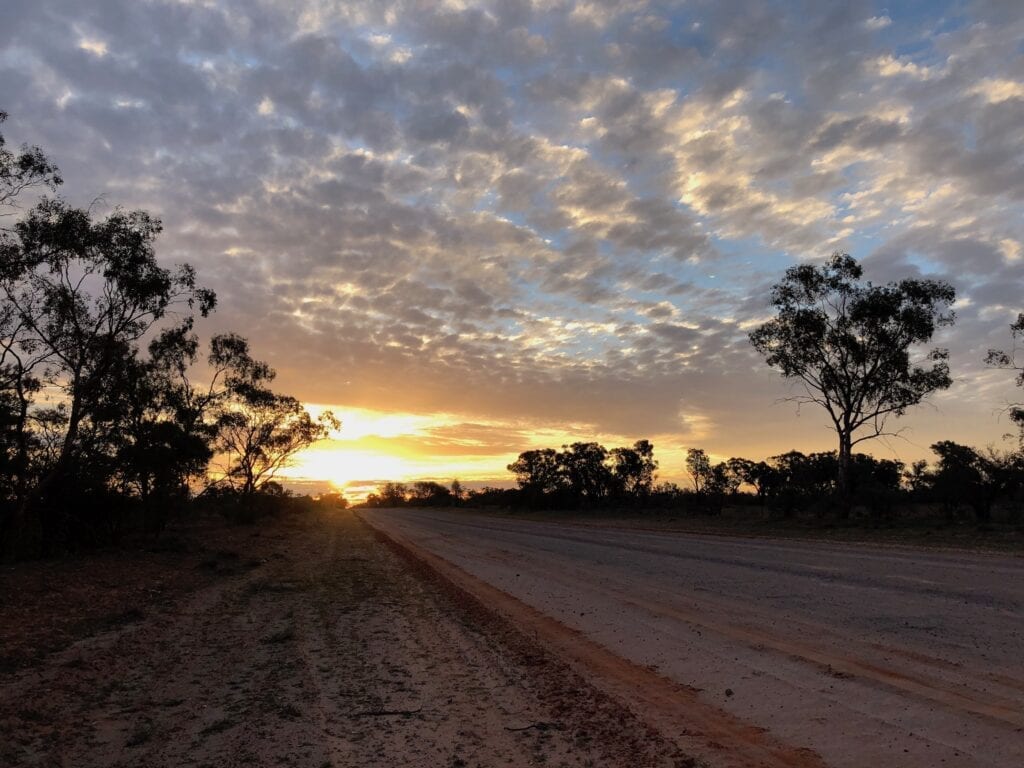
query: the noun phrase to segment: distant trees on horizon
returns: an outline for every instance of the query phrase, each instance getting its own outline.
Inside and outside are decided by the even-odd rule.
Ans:
[[[549,448],[524,451],[508,468],[516,480],[516,488],[487,487],[458,494],[436,481],[384,482],[364,503],[369,507],[452,506],[522,508],[536,510],[675,509],[694,514],[719,516],[727,506],[754,506],[783,518],[811,513],[816,519],[836,512],[845,517],[852,511],[849,505],[837,504],[838,451],[807,453],[793,450],[758,461],[737,457],[714,463],[703,449],[688,448],[683,462],[690,480],[686,488],[670,482],[657,483],[653,444],[643,439],[631,449],[606,449],[597,443],[576,443],[557,450]],[[1020,451],[981,450],[942,440],[931,447],[937,458],[932,466],[922,459],[908,467],[902,462],[858,453],[851,455],[849,483],[851,505],[876,519],[892,519],[899,509],[925,504],[940,510],[948,520],[961,519],[965,511],[979,523],[989,523],[997,506],[1009,504],[1009,518],[1019,520],[1024,500],[1024,454]],[[623,473],[622,455],[641,460],[642,468]],[[457,479],[451,486],[462,489]]]

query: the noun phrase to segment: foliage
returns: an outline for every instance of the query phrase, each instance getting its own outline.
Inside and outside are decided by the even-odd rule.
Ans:
[[[993,507],[999,499],[1008,496],[1024,483],[1024,458],[1020,453],[1000,452],[990,448],[982,451],[947,440],[935,443],[930,447],[939,457],[936,469],[930,476],[931,490],[951,514],[955,514],[958,509],[965,506],[973,511],[978,522],[987,523],[991,520]]]
[[[686,468],[693,484],[693,489],[695,493],[699,494],[703,493],[706,487],[712,480],[712,466],[709,458],[703,449],[695,448],[691,448],[687,450],[686,461]]]
[[[228,484],[245,498],[250,497],[275,479],[280,471],[287,466],[298,452],[327,437],[331,429],[338,429],[341,425],[329,410],[314,419],[296,398],[272,392],[264,387],[240,386],[219,414],[216,451],[224,457],[225,463],[222,481]]]
[[[314,422],[295,399],[268,390],[274,371],[250,356],[246,339],[231,333],[213,337],[205,363],[211,378],[202,386],[192,378],[201,354],[194,321],[215,309],[215,294],[198,283],[195,270],[185,263],[169,269],[158,261],[154,248],[162,224],[146,212],[117,209],[102,219],[57,197],[42,197],[0,231],[0,553],[53,551],[114,539],[126,525],[144,525],[158,534],[174,510],[182,508],[206,482],[210,461],[218,451],[227,463],[222,484],[243,494],[282,497],[273,478],[295,453],[338,425],[328,413]],[[27,190],[54,192],[62,182],[56,168],[38,147],[9,151],[0,135],[0,215],[13,216],[18,196]],[[205,490],[208,499],[227,497],[219,487]]]
[[[417,481],[412,484],[409,503],[415,506],[451,506],[453,499],[451,491],[446,487],[434,481]]]
[[[390,507],[401,506],[405,504],[409,496],[409,491],[405,484],[397,482],[386,482],[379,487],[377,494],[370,494],[366,501],[366,505],[372,507]]]
[[[740,486],[746,485],[754,489],[757,499],[763,503],[769,494],[774,491],[779,482],[779,478],[775,469],[765,461],[756,462],[742,457],[732,457],[726,463],[729,471],[739,482]]]
[[[652,491],[658,463],[654,458],[654,447],[648,440],[639,440],[630,447],[620,447],[609,450],[595,442],[579,442],[564,446],[560,452],[550,448],[528,450],[521,453],[508,469],[515,477],[523,501],[530,507],[554,506],[589,507],[610,503],[633,503],[649,497]]]
[[[7,149],[4,137],[0,133],[0,216],[9,215],[2,209],[15,207],[17,197],[22,193],[34,187],[42,187],[54,191],[63,182],[58,170],[39,147],[23,146],[17,154]],[[0,110],[0,124],[6,121],[8,114]]]
[[[607,463],[609,456],[607,449],[595,442],[576,442],[569,446],[563,446],[563,450],[558,454],[558,466],[570,494],[582,504],[591,505],[607,497],[611,490],[613,476],[611,467]]]
[[[532,506],[538,506],[545,496],[555,494],[565,485],[561,464],[558,453],[554,449],[546,448],[521,452],[516,461],[506,467],[514,476],[519,487]]]
[[[654,447],[649,440],[639,440],[631,447],[623,447],[613,448],[609,453],[612,460],[612,476],[614,483],[614,491],[617,496],[629,498],[644,499],[651,494],[658,465],[653,455]]]
[[[1010,326],[1012,338],[1014,342],[1013,348],[1009,351],[990,349],[986,358],[987,363],[995,367],[1012,370],[1016,372],[1015,384],[1019,387],[1024,388],[1024,363],[1017,359],[1017,352],[1016,343],[1019,339],[1024,338],[1024,313],[1020,313],[1014,323]],[[1020,439],[1024,445],[1024,404],[1019,403],[1010,405],[1009,414],[1011,419],[1020,429]]]
[[[461,482],[457,479],[454,478],[450,486],[450,493],[452,502],[456,505],[460,504],[466,500],[468,494]]]
[[[771,303],[778,315],[750,333],[751,344],[786,377],[798,380],[806,393],[796,399],[817,404],[825,408],[839,437],[837,492],[844,498],[850,493],[850,468],[853,445],[886,433],[888,418],[901,415],[936,391],[951,386],[946,349],[933,349],[918,360],[912,356],[917,346],[929,342],[938,327],[952,324],[954,316],[950,309],[956,294],[951,286],[940,281],[909,279],[879,287],[862,281],[862,268],[850,255],[835,253],[823,267],[805,264],[787,269],[784,279],[773,287]]]

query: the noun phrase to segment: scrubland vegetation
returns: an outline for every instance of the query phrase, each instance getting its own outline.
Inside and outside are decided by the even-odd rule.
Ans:
[[[0,555],[19,556],[60,552],[116,540],[130,529],[159,533],[173,516],[197,501],[237,517],[250,517],[278,503],[284,492],[274,477],[295,453],[322,437],[337,423],[329,413],[314,421],[296,398],[271,390],[275,370],[253,357],[247,340],[234,333],[216,334],[204,346],[195,329],[196,321],[215,310],[216,295],[198,283],[195,270],[186,263],[170,269],[158,263],[154,247],[162,224],[145,212],[116,209],[101,219],[93,209],[75,208],[55,194],[63,182],[56,167],[37,146],[10,151],[0,135],[0,359]]]

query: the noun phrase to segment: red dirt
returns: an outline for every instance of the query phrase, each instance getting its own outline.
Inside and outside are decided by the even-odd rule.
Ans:
[[[550,650],[555,658],[551,661],[567,667],[618,702],[683,753],[696,755],[718,766],[740,768],[760,767],[819,768],[825,763],[811,750],[780,743],[765,731],[700,701],[693,690],[669,680],[619,657],[573,630],[441,558],[393,534],[377,531],[379,535],[410,561],[419,563],[425,575],[446,584],[449,591],[464,594],[463,601],[475,604],[477,612],[501,618],[538,646]]]

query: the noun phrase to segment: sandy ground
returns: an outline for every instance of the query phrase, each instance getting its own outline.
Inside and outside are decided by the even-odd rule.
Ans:
[[[597,529],[420,510],[366,512],[368,520],[533,633],[580,674],[629,705],[670,741],[715,765],[921,766],[1019,766],[1024,758],[1024,559],[1004,556],[920,551]]]
[[[0,684],[0,765],[7,766],[393,766],[683,766],[696,764],[608,694],[592,686],[542,646],[406,554],[382,542],[350,513],[296,518],[260,531],[242,529],[234,534],[236,550],[141,557],[117,565],[106,558],[76,560],[75,564],[34,564],[0,573],[0,587],[9,590],[0,610],[5,627]],[[93,594],[95,609],[81,600]]]

